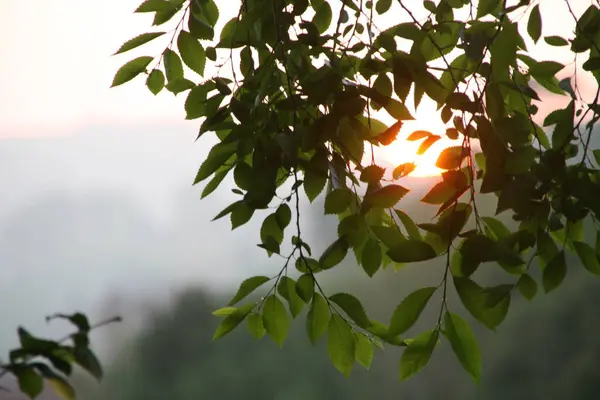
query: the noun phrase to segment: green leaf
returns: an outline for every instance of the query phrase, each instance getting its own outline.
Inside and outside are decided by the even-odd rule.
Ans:
[[[319,263],[320,267],[324,270],[332,268],[341,262],[346,256],[348,251],[349,245],[348,241],[345,238],[341,237],[334,242],[324,251],[319,259]]]
[[[275,214],[277,222],[280,228],[283,230],[288,226],[290,222],[292,217],[290,207],[286,204],[281,204],[277,209]]]
[[[237,310],[237,308],[235,307],[223,307],[212,312],[213,315],[218,316],[227,316],[231,314]]]
[[[358,363],[368,370],[369,370],[373,359],[374,354],[373,343],[367,338],[363,335],[358,333],[354,333],[355,351],[355,358]]]
[[[332,19],[332,10],[330,5],[327,1],[323,1],[320,6],[315,9],[315,14],[313,18],[312,22],[317,28],[320,34],[323,34],[329,27],[331,23]]]
[[[451,345],[454,352],[464,368],[468,372],[472,375],[476,382],[480,382],[481,372],[481,356],[474,332],[466,321],[456,314],[448,312],[447,311],[444,318],[445,326],[445,333]]]
[[[31,398],[35,398],[42,392],[44,385],[43,378],[30,367],[26,366],[16,372],[15,372],[18,379],[19,387],[21,391],[26,394]]]
[[[204,75],[204,72],[206,60],[206,56],[204,48],[194,36],[185,30],[181,30],[177,39],[177,46],[184,63],[195,72],[202,76]]]
[[[327,329],[331,317],[328,304],[321,294],[315,293],[306,319],[306,327],[309,339],[314,346],[318,340],[324,333]]]
[[[178,79],[170,81],[166,84],[165,88],[176,95],[187,90],[191,89],[196,86],[193,82],[187,79],[183,78],[182,79]]]
[[[437,160],[435,165],[439,168],[449,170],[455,169],[459,168],[461,164],[463,159],[469,155],[469,151],[461,146],[453,146],[445,149],[441,152]]]
[[[391,318],[389,329],[390,336],[395,336],[400,335],[410,329],[418,319],[436,289],[435,287],[425,287],[417,290],[407,296],[396,308]]]
[[[298,295],[305,303],[309,303],[313,297],[315,290],[314,291],[315,284],[313,276],[309,273],[305,273],[299,277],[296,283],[295,290]]]
[[[276,213],[273,213],[268,216],[264,220],[260,230],[260,235],[262,243],[267,243],[269,237],[274,238],[278,245],[282,244],[284,234],[281,228],[278,223]]]
[[[205,106],[207,98],[207,90],[205,86],[199,85],[192,88],[188,95],[184,106],[186,113],[186,119],[189,120],[196,119],[205,116]]]
[[[349,325],[339,315],[334,314],[329,322],[327,338],[327,348],[329,356],[336,369],[337,369],[347,377],[350,375],[355,359],[355,346],[353,334]]]
[[[558,287],[563,281],[566,275],[567,269],[564,251],[560,251],[545,267],[543,271],[543,284],[545,292],[548,293],[552,291]]]
[[[484,16],[488,14],[494,14],[500,10],[501,10],[503,4],[503,0],[480,0],[478,3],[476,18],[479,19]]]
[[[271,279],[266,276],[254,276],[243,281],[239,287],[238,290],[232,299],[228,302],[228,306],[232,306],[234,305],[246,297],[256,289]]]
[[[537,285],[535,281],[531,276],[527,274],[523,274],[517,283],[517,287],[520,292],[523,296],[529,300],[532,300],[535,296],[537,292]]]
[[[98,380],[102,379],[103,373],[102,367],[100,362],[92,350],[86,347],[81,348],[76,348],[75,353],[75,362]]]
[[[231,212],[230,218],[231,224],[231,229],[233,230],[247,223],[251,218],[254,212],[254,209],[250,208],[247,204],[242,202],[237,205]]]
[[[115,75],[111,87],[118,86],[129,81],[133,79],[140,74],[146,71],[147,66],[151,63],[154,57],[147,56],[143,56],[134,59],[121,66]]]
[[[431,357],[438,340],[439,330],[430,330],[419,335],[409,342],[400,359],[399,373],[399,377],[401,381],[405,380],[415,375],[427,365]]]
[[[505,319],[510,303],[510,296],[506,296],[500,301],[490,306],[488,300],[489,295],[478,285],[468,278],[454,277],[454,284],[460,299],[463,304],[468,311],[472,315],[490,329],[494,329]]]
[[[379,242],[369,237],[362,250],[361,259],[361,264],[364,270],[370,278],[379,270],[382,262],[382,254]]]
[[[541,36],[542,30],[542,21],[540,12],[539,8],[539,4],[536,4],[533,8],[530,14],[527,26],[527,32],[534,42],[537,42]]]
[[[375,6],[375,10],[376,10],[378,14],[383,14],[387,12],[391,7],[392,3],[392,0],[377,0],[377,2]]]
[[[170,49],[166,49],[163,54],[163,58],[165,69],[166,77],[169,82],[178,80],[184,78],[184,74],[183,65],[179,55]]]
[[[282,347],[288,332],[290,324],[290,320],[284,305],[278,297],[274,295],[270,295],[264,300],[263,307],[263,322],[267,333],[279,347]]]
[[[548,36],[543,38],[548,45],[560,47],[561,46],[566,46],[570,43],[567,40],[559,36]]]
[[[404,226],[409,237],[415,240],[422,241],[422,237],[419,230],[417,226],[414,222],[408,215],[408,214],[401,210],[395,209],[394,211]]]
[[[557,62],[551,61],[542,61],[530,66],[529,70],[530,74],[534,76],[534,77],[538,76],[547,78],[552,77],[566,66]]]
[[[165,32],[153,32],[141,34],[129,40],[122,45],[117,51],[114,55],[126,52],[144,44],[148,42],[165,34]]]
[[[337,304],[359,327],[366,329],[371,325],[370,321],[360,301],[355,297],[349,294],[345,293],[337,293],[337,294],[330,296],[329,300]]]
[[[391,184],[368,193],[366,195],[364,198],[364,202],[372,206],[376,206],[384,208],[390,208],[395,206],[401,198],[409,192],[409,190],[399,185]]]
[[[353,195],[348,189],[342,188],[332,190],[326,197],[325,202],[325,214],[339,214],[346,210],[352,201]]]
[[[227,315],[219,325],[216,330],[213,336],[213,340],[217,340],[224,336],[233,330],[239,323],[243,321],[250,312],[255,306],[255,304],[246,304],[246,305],[236,308]]]
[[[69,383],[59,376],[55,376],[46,380],[50,385],[55,393],[65,400],[75,400],[75,391],[73,387]]]
[[[156,96],[164,87],[165,83],[165,79],[164,75],[162,71],[157,69],[153,69],[150,73],[146,81],[146,85],[151,92]]]
[[[267,333],[264,327],[263,320],[261,315],[257,313],[250,313],[246,319],[247,328],[251,336],[255,339],[260,339]]]
[[[237,142],[221,142],[213,147],[200,167],[195,179],[194,184],[196,184],[206,179],[220,167],[234,154],[237,149]]]
[[[583,265],[586,269],[596,275],[600,275],[600,263],[596,254],[595,250],[587,243],[578,241],[574,241],[573,243],[575,250]]]
[[[294,318],[299,314],[304,306],[304,302],[298,294],[296,290],[296,281],[288,276],[282,276],[279,282],[277,289],[278,292],[288,303],[291,315]]]
[[[416,262],[428,260],[435,258],[437,255],[433,247],[426,242],[412,239],[409,239],[398,244],[392,248],[387,252],[388,256],[395,262],[402,263]]]
[[[146,0],[133,12],[138,13],[157,12],[169,10],[173,8],[173,4],[166,0]]]

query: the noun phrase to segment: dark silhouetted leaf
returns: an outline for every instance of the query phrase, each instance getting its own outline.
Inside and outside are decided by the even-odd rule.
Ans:
[[[395,262],[403,263],[425,261],[436,257],[437,255],[434,249],[427,243],[419,240],[409,239],[391,248],[387,253],[390,258]]]
[[[552,291],[558,287],[563,281],[566,275],[567,269],[564,251],[560,251],[545,267],[543,271],[543,284],[545,292],[548,293]]]

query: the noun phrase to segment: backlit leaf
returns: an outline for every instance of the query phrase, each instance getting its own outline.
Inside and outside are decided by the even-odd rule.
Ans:
[[[453,146],[445,149],[441,152],[437,160],[435,165],[439,168],[449,170],[459,168],[461,164],[463,159],[468,156],[469,153],[468,150],[460,146]]]
[[[424,154],[431,146],[439,140],[441,139],[441,136],[437,135],[432,135],[428,137],[427,137],[421,144],[417,150],[417,154],[420,155]]]
[[[233,330],[240,322],[244,320],[249,313],[254,307],[254,304],[247,304],[241,307],[236,308],[229,313],[218,326],[213,336],[213,340],[216,340],[224,336]]]
[[[257,313],[251,313],[246,317],[247,328],[251,336],[255,339],[260,339],[267,333],[264,327],[263,320],[261,315]]]
[[[433,135],[431,132],[423,130],[418,130],[413,132],[408,136],[406,140],[411,141],[417,141],[421,139],[426,138]]]
[[[256,289],[271,279],[265,276],[255,276],[245,280],[242,282],[233,298],[229,301],[228,305],[232,306],[239,302],[251,293]]]

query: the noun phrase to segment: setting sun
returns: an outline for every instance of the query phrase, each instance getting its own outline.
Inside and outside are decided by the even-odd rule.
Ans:
[[[386,161],[396,166],[405,163],[414,163],[416,168],[410,173],[410,176],[417,177],[425,177],[438,176],[444,171],[436,166],[436,161],[442,150],[449,147],[461,145],[462,139],[452,140],[446,136],[446,125],[441,121],[440,113],[436,111],[434,104],[429,104],[424,101],[414,115],[416,120],[406,121],[405,120],[396,140],[389,145],[378,149],[379,156]],[[436,142],[422,155],[416,154],[423,140],[412,141],[406,140],[409,135],[417,130],[424,130],[442,137]]]

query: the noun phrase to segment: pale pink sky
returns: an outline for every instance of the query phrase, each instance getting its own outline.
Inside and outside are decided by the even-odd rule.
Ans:
[[[181,122],[185,116],[183,109],[184,94],[176,98],[165,92],[155,97],[146,90],[142,77],[119,88],[109,89],[113,75],[119,66],[135,56],[147,54],[157,56],[165,45],[165,40],[124,55],[114,57],[110,56],[124,41],[138,34],[152,30],[150,16],[131,13],[141,0],[104,0],[101,4],[87,0],[18,1],[0,0],[0,53],[2,57],[0,73],[4,80],[0,94],[0,137],[23,137],[70,134],[76,129],[95,124],[135,124],[153,122]],[[544,18],[544,35],[568,35],[573,23],[563,0],[542,0],[541,5]],[[538,43],[533,56],[567,62],[571,61],[568,51]],[[237,1],[219,3],[230,4],[222,13],[222,23],[236,12]],[[571,0],[572,7],[579,13],[589,6],[591,0]],[[429,109],[425,108],[420,114],[427,115]]]

